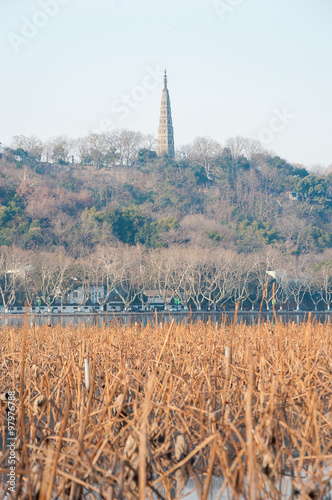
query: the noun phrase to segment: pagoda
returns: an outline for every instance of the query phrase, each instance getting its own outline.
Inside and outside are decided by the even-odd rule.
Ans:
[[[166,155],[170,157],[170,158],[174,158],[174,134],[172,122],[171,109],[171,105],[169,93],[167,86],[167,74],[165,69],[164,80],[164,87],[162,92],[162,96],[160,113],[160,117],[158,135],[158,145],[157,152],[158,156],[162,156]]]

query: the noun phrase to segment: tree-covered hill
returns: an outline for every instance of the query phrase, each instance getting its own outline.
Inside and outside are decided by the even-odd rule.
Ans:
[[[124,130],[118,133],[93,134],[75,141],[60,137],[44,143],[34,137],[15,137],[10,147],[2,147],[0,162],[0,245],[15,245],[27,250],[50,250],[60,246],[75,258],[90,254],[97,245],[124,243],[130,245],[140,244],[148,248],[168,247],[178,245],[216,249],[220,247],[245,253],[257,251],[268,246],[273,247],[284,253],[296,255],[321,252],[332,246],[332,174],[320,175],[312,173],[302,166],[292,165],[285,160],[263,150],[257,142],[239,138],[229,139],[224,147],[208,138],[199,138],[178,152],[175,160],[157,157],[152,137]]]

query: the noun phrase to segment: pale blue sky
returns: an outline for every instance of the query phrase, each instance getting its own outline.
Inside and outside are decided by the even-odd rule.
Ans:
[[[172,105],[176,148],[189,142],[199,135],[210,136],[223,144],[229,136],[264,137],[265,146],[291,161],[311,166],[315,164],[330,165],[332,161],[332,63],[332,0],[219,0],[219,7],[211,0],[2,0],[0,7],[1,49],[1,74],[0,85],[1,107],[0,141],[8,143],[14,134],[37,135],[44,139],[63,133],[75,138],[90,130],[111,125],[157,135],[162,82],[152,76],[158,67],[167,67]],[[41,26],[27,31],[26,19]],[[45,4],[53,5],[53,17],[45,13]],[[278,114],[290,115],[281,122]],[[124,104],[125,96],[129,95],[129,104]]]

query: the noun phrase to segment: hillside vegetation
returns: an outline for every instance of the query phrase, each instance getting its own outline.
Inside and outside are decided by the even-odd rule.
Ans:
[[[127,130],[120,133],[96,134],[74,141],[61,136],[44,144],[36,138],[16,137],[10,148],[3,148],[0,163],[0,245],[15,245],[24,249],[49,249],[60,246],[73,256],[78,257],[90,253],[97,244],[108,243],[141,244],[148,248],[168,247],[172,245],[198,245],[205,248],[220,247],[246,253],[270,246],[288,254],[303,254],[322,251],[332,246],[331,215],[332,175],[314,175],[302,166],[291,165],[281,158],[265,152],[258,143],[240,138],[230,139],[224,147],[207,138],[198,138],[190,145],[185,147],[174,161],[167,158],[158,158],[153,149],[153,139]]]
[[[264,151],[258,143],[240,138],[229,139],[225,147],[207,138],[199,138],[178,152],[175,160],[156,157],[152,138],[128,131],[95,135],[74,141],[61,136],[44,144],[36,138],[15,137],[11,147],[3,148],[0,160],[0,287],[1,301],[6,311],[17,301],[28,304],[66,302],[70,291],[81,286],[83,291],[82,305],[88,300],[91,289],[103,288],[99,302],[103,308],[113,290],[121,291],[124,308],[140,298],[144,304],[146,290],[156,290],[167,306],[170,298],[178,298],[184,307],[205,308],[229,307],[240,301],[248,308],[255,308],[262,300],[265,282],[270,282],[265,296],[266,308],[270,307],[273,299],[270,285],[274,282],[278,307],[288,307],[291,298],[299,309],[303,302],[313,309],[331,308],[332,299],[332,237],[331,222],[332,174],[318,175]]]

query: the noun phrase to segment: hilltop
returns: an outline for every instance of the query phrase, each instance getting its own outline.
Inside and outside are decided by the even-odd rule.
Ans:
[[[270,247],[295,255],[321,252],[332,246],[331,202],[332,174],[318,175],[310,172],[305,167],[291,164],[281,158],[263,150],[257,142],[239,138],[229,139],[224,147],[209,138],[198,138],[176,155],[175,159],[157,157],[153,137],[124,130],[118,133],[91,134],[87,137],[72,141],[65,137],[59,137],[45,143],[34,137],[15,137],[10,147],[2,148],[0,163],[0,245],[15,245],[26,250],[51,250],[59,246],[75,257],[87,255],[99,244],[140,244],[148,248],[168,247],[174,245],[229,249],[247,253]]]

